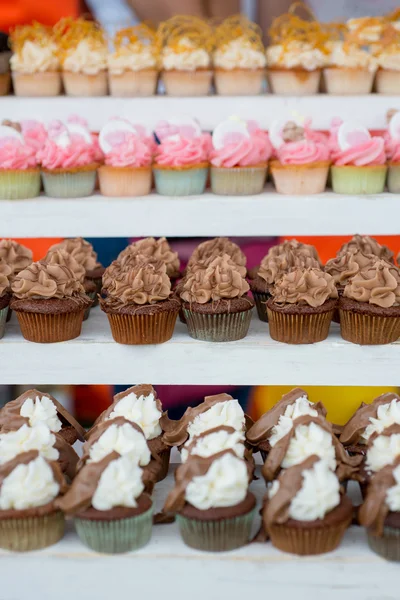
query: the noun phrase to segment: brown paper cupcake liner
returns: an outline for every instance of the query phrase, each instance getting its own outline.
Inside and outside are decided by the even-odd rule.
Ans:
[[[375,536],[368,529],[367,532],[368,546],[378,555],[388,560],[393,561],[400,562],[400,529],[385,526],[383,530],[383,536]]]
[[[239,340],[243,338],[247,335],[251,320],[252,310],[248,310],[234,313],[214,314],[209,314],[199,313],[183,308],[183,312],[188,329],[189,335],[194,339],[211,342],[227,342]]]
[[[50,314],[16,311],[15,310],[23,337],[29,341],[40,343],[52,343],[65,341],[74,339],[80,335],[84,314],[84,310],[77,312],[54,314]]]
[[[334,309],[323,313],[303,313],[291,314],[278,312],[267,308],[269,327],[269,331],[271,338],[277,341],[292,344],[306,344],[315,343],[326,339],[328,335],[331,321],[334,313]]]
[[[256,307],[258,316],[260,320],[264,322],[268,322],[268,317],[266,305],[267,300],[271,298],[271,295],[267,293],[256,292],[252,292]]]
[[[350,524],[351,520],[348,519],[335,525],[305,528],[301,527],[292,527],[286,524],[274,524],[270,526],[268,531],[272,544],[278,549],[282,551],[303,556],[322,554],[335,550],[340,543],[346,530]]]
[[[400,317],[387,317],[376,315],[361,314],[347,310],[340,309],[340,330],[342,338],[353,343],[363,345],[375,345],[386,344],[394,342],[400,337]]]
[[[65,523],[64,514],[60,511],[56,511],[42,516],[35,517],[2,519],[0,521],[0,548],[18,552],[23,552],[35,550],[50,546],[58,542],[64,536]]]
[[[141,315],[107,313],[113,338],[117,343],[133,345],[157,344],[166,342],[172,337],[178,313],[177,311],[157,313],[153,315],[149,314]]]

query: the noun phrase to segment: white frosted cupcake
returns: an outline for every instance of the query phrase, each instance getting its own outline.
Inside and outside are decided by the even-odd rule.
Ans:
[[[376,53],[376,61],[378,66],[378,70],[376,76],[376,91],[381,94],[396,95],[400,94],[400,31],[392,24],[383,27],[382,35]]]

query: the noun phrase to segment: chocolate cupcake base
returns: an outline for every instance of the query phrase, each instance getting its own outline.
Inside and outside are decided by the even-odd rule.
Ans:
[[[271,338],[277,341],[292,344],[307,344],[319,342],[325,340],[328,336],[330,326],[334,313],[336,305],[336,300],[327,300],[322,306],[318,307],[290,305],[277,306],[272,299],[267,301],[267,308],[269,327],[269,331]]]
[[[360,302],[347,298],[341,298],[339,306],[340,318],[340,329],[342,338],[353,343],[363,345],[375,345],[386,344],[394,342],[400,337],[400,307],[383,308]]]
[[[368,545],[375,553],[384,558],[391,561],[400,562],[400,529],[392,527],[384,526],[383,532],[382,536],[374,536],[368,529],[367,532]]]
[[[50,546],[58,542],[64,536],[65,522],[63,512],[56,510],[40,516],[36,516],[17,518],[8,518],[0,519],[0,548],[17,552],[23,552],[35,550]]]

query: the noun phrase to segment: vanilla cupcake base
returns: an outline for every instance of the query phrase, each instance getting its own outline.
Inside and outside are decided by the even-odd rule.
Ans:
[[[375,76],[375,72],[364,69],[340,67],[330,67],[323,70],[323,76],[326,93],[333,95],[361,95],[371,93],[373,86]]]
[[[387,95],[400,95],[400,71],[395,70],[379,69],[376,74],[376,78],[375,83],[377,93]]]
[[[95,97],[100,96],[104,96],[108,94],[108,88],[107,71],[103,70],[96,74],[91,75],[83,73],[68,71],[63,71],[62,76],[65,91],[66,95],[73,96]]]
[[[278,193],[289,195],[305,195],[323,193],[326,187],[330,164],[329,161],[323,161],[301,165],[285,165],[274,159],[270,164],[270,168],[276,189]]]
[[[145,69],[137,71],[124,71],[123,73],[119,74],[108,73],[108,80],[111,95],[117,97],[134,97],[138,96],[142,97],[151,96],[156,93],[158,78],[158,73],[156,69]]]
[[[16,96],[31,97],[56,96],[60,94],[62,86],[60,71],[51,71],[32,73],[22,73],[15,71],[12,73],[12,77],[14,92]]]
[[[108,197],[125,197],[144,196],[150,193],[152,181],[152,170],[151,166],[147,167],[116,167],[104,165],[98,169],[99,184],[101,194]]]
[[[162,71],[162,80],[165,86],[166,94],[173,96],[203,96],[209,94],[212,80],[212,71],[207,69],[192,70],[194,71],[166,70]]]
[[[263,85],[265,78],[265,69],[247,69],[239,68],[228,70],[218,68],[214,70],[214,80],[217,94],[229,96],[256,95],[261,94],[263,90]]]
[[[289,69],[271,68],[267,70],[267,80],[271,93],[287,96],[296,95],[312,95],[318,93],[321,79],[321,69],[309,71],[300,68],[296,69]]]

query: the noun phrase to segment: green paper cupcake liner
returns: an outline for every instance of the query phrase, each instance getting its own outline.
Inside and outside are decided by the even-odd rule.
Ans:
[[[6,323],[9,310],[8,306],[0,310],[0,339],[3,338],[5,331]]]
[[[214,194],[223,195],[249,195],[260,194],[263,190],[266,181],[267,171],[267,167],[244,167],[222,168],[211,166],[211,189]]]
[[[345,166],[331,166],[332,184],[332,188],[335,193],[355,195],[362,194],[378,194],[384,191],[387,169],[385,165],[380,166],[367,166],[363,167]]]
[[[47,196],[57,198],[74,198],[90,196],[93,192],[95,187],[97,171],[95,169],[82,171],[58,173],[42,172],[43,183],[45,192]]]
[[[392,527],[384,527],[382,536],[375,536],[367,529],[368,546],[378,555],[388,560],[393,561],[400,562],[400,530]]]
[[[63,537],[65,528],[65,519],[62,511],[56,511],[42,516],[33,517],[19,518],[0,519],[0,548],[18,552],[23,552],[35,550],[47,547],[56,543]]]
[[[0,199],[9,200],[34,198],[38,196],[40,192],[40,174],[39,170],[35,171],[33,170],[21,171],[13,170],[0,170]]]
[[[155,166],[153,170],[154,174],[156,190],[158,194],[168,196],[180,196],[197,195],[203,193],[206,185],[208,174],[208,168],[206,167],[195,169],[159,169]]]
[[[195,339],[210,342],[227,342],[239,340],[243,338],[247,335],[251,321],[252,313],[251,309],[242,312],[218,314],[207,314],[199,313],[183,308],[183,312],[190,336]]]
[[[269,293],[252,292],[256,307],[258,316],[260,320],[264,322],[268,322],[268,317],[266,305],[267,300],[272,297]]]
[[[391,193],[400,193],[400,165],[390,165],[388,169],[388,174],[387,183],[388,191]]]
[[[96,552],[112,554],[122,553],[137,550],[144,546],[150,541],[152,532],[152,523],[153,507],[139,515],[129,518],[107,521],[99,521],[80,518],[75,518],[74,521],[77,533],[82,543]]]
[[[87,320],[90,314],[90,309],[96,305],[93,302],[92,306],[90,306],[85,310],[83,319],[84,321]],[[94,302],[97,297],[97,289],[96,291],[87,293],[86,295]]]
[[[176,516],[182,538],[186,545],[199,550],[214,552],[229,551],[246,545],[250,540],[253,520],[255,513],[255,508],[248,513],[231,518],[216,520],[198,520],[185,517],[181,515]]]

